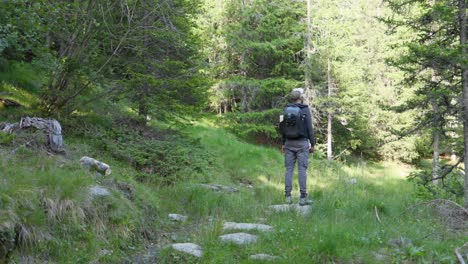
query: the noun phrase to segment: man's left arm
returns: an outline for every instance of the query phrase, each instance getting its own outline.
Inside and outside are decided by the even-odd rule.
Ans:
[[[306,117],[307,139],[308,138],[311,145],[310,152],[312,153],[314,152],[315,144],[316,144],[313,130],[313,126],[312,122],[311,113],[309,109],[310,108],[307,108]]]

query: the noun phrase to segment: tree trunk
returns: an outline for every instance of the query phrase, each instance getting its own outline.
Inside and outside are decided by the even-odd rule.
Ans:
[[[329,105],[328,113],[328,117],[327,138],[327,158],[330,162],[333,158],[332,151],[332,112],[331,105]],[[328,85],[328,99],[331,99],[332,92],[331,73],[331,62],[329,58],[328,63],[327,77]]]
[[[146,87],[142,87],[142,94],[138,95],[140,96],[138,99],[138,114],[141,120],[143,125],[145,125],[147,124],[148,114],[148,108],[149,110],[147,99],[146,101],[148,94],[147,96],[147,91]]]
[[[305,70],[305,85],[304,89],[305,97],[304,103],[306,104],[310,104],[311,100],[312,79],[310,65],[311,67],[312,47],[312,40],[311,33],[312,35],[311,22],[311,0],[307,0],[307,26],[306,47],[305,49],[306,53],[306,58],[304,70]]]
[[[465,172],[464,177],[465,183],[464,188],[465,204],[465,208],[468,208],[468,70],[466,64],[461,63],[461,67],[462,73],[463,97],[463,106],[464,108],[463,113],[464,135],[464,150],[465,154],[464,163]],[[466,4],[465,0],[459,0],[459,9],[460,31],[460,44],[465,46],[467,37],[466,20]],[[462,49],[462,59],[465,59],[466,53],[466,49],[464,46]]]
[[[438,128],[438,120],[439,108],[434,98],[432,101],[432,106],[434,115],[433,120],[434,127],[433,128],[433,170],[432,174],[433,182],[435,184],[439,183],[437,179],[439,175],[439,155],[440,157],[439,148],[440,132]]]
[[[143,125],[146,125],[148,116],[148,108],[145,102],[142,102],[145,100],[141,100],[138,109],[138,114],[140,117]]]
[[[241,112],[243,113],[247,112],[248,97],[247,92],[248,94],[247,87],[243,86],[241,88],[242,97],[241,108]]]
[[[319,122],[320,114],[313,104],[314,100],[317,96],[316,92],[313,88],[312,75],[312,56],[315,51],[312,41],[312,32],[311,11],[312,5],[310,0],[306,0],[307,4],[307,24],[306,45],[305,50],[306,54],[306,58],[304,68],[305,77],[304,98],[304,103],[308,105],[311,113],[313,123],[317,129]]]

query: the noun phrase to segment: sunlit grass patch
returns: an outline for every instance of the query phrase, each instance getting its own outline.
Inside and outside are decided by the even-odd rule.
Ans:
[[[268,212],[268,205],[284,203],[284,161],[279,149],[260,147],[244,143],[220,128],[205,123],[200,126],[196,125],[190,129],[194,136],[198,136],[206,146],[216,149],[219,174],[213,180],[235,185],[247,179],[253,184],[253,193],[241,186],[242,192],[236,196],[216,194],[197,191],[188,196],[192,198],[188,207],[197,204],[189,213],[193,213],[202,219],[207,219],[209,215],[217,215],[215,226],[207,225],[193,240],[202,244],[208,252],[203,258],[202,263],[254,263],[248,259],[249,254],[266,253],[281,257],[276,263],[317,263],[346,261],[370,263],[380,263],[375,257],[376,252],[387,252],[387,262],[404,260],[425,261],[436,259],[450,250],[450,246],[444,241],[427,243],[420,238],[440,228],[439,234],[444,234],[444,228],[437,223],[428,211],[425,219],[406,212],[407,207],[417,202],[412,184],[405,179],[411,168],[405,165],[394,163],[379,164],[361,161],[347,165],[337,162],[330,162],[311,156],[308,172],[308,188],[311,198],[315,200],[311,216],[300,216],[293,212],[275,213]],[[223,221],[254,221],[260,218],[267,218],[266,223],[274,226],[274,231],[259,235],[259,243],[247,246],[219,245],[220,225]],[[409,238],[413,244],[404,248],[397,248],[388,242],[400,237]],[[293,181],[293,196],[296,203],[299,195],[296,169]],[[451,239],[460,241],[460,237],[455,235]]]
[[[29,108],[39,103],[39,100],[37,96],[28,91],[23,89],[19,89],[15,86],[11,84],[3,82],[0,82],[0,96],[1,98],[10,99],[15,101],[19,103],[23,106]],[[3,104],[0,104],[0,107],[4,107]]]
[[[226,131],[206,122],[185,126],[184,133],[200,140],[202,148],[214,155],[214,161],[202,175],[179,175],[171,185],[139,181],[138,171],[127,163],[92,145],[88,145],[86,139],[77,137],[67,139],[69,154],[65,157],[49,156],[24,147],[19,148],[12,154],[10,149],[0,149],[0,211],[9,213],[0,215],[0,224],[9,221],[21,224],[24,245],[33,248],[32,255],[47,249],[49,258],[60,263],[71,259],[84,263],[111,263],[134,260],[131,255],[137,251],[145,252],[145,243],[157,243],[160,248],[158,263],[257,263],[249,259],[249,255],[263,253],[278,256],[276,263],[379,263],[375,257],[375,252],[385,252],[387,262],[454,262],[453,247],[462,245],[465,237],[447,231],[427,209],[407,210],[419,201],[413,185],[402,176],[410,168],[396,164],[378,164],[362,162],[347,164],[319,159],[315,155],[311,157],[308,172],[308,190],[314,202],[311,215],[296,214],[294,210],[275,214],[269,209],[270,205],[284,203],[284,160],[279,149],[251,145],[238,139]],[[221,243],[218,236],[232,232],[223,230],[223,224],[228,221],[269,224],[274,228],[271,232],[247,231],[259,236],[258,243],[242,246]],[[83,155],[95,156],[111,165],[113,172],[110,177],[96,176],[80,167],[78,160]],[[200,260],[164,247],[174,242],[192,242],[201,245],[205,253]],[[92,185],[102,185],[110,190],[111,196],[89,201],[87,188]],[[215,183],[237,188],[240,192],[228,193],[218,192],[201,187],[202,183]],[[169,212],[188,216],[187,222],[171,222],[168,217]],[[293,182],[293,201],[298,202],[299,190],[296,170]],[[120,190],[118,186],[121,182],[133,186],[131,195]],[[409,245],[395,246],[391,242],[403,238],[412,241]],[[112,254],[102,255],[102,249],[112,250]],[[110,125],[104,120],[95,120],[106,127]]]

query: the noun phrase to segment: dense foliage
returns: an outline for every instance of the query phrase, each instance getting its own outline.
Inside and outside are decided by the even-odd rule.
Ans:
[[[467,215],[462,203],[468,208],[468,148],[468,84],[466,0],[352,0],[346,1],[312,0],[85,0],[9,0],[0,3],[0,263],[69,263],[251,263],[250,254],[255,251],[278,254],[292,263],[348,262],[353,263],[393,262],[450,263],[455,261],[454,249],[466,242]],[[284,166],[280,148],[279,119],[291,89],[306,87],[306,103],[310,104],[317,142],[316,151],[309,163],[308,192],[315,201],[313,213],[305,217],[287,212],[273,214],[266,208],[283,200]],[[223,223],[230,221],[262,221],[274,225],[273,231],[260,235],[259,243],[244,250],[219,243]],[[13,133],[1,130],[25,116],[55,118],[61,123],[66,146],[59,154],[46,147],[48,139],[41,129],[14,129]],[[175,253],[167,245],[175,242],[199,242],[205,251],[201,260]],[[78,162],[85,155],[110,164],[112,175],[102,175]],[[209,183],[236,186],[238,192],[226,193],[211,190]],[[186,222],[172,222],[166,215],[176,212],[187,215]],[[291,248],[292,238],[298,246]]]
[[[468,33],[462,31],[462,25],[465,24],[460,14],[466,13],[462,5],[465,1],[460,1],[387,1],[394,12],[385,20],[394,35],[400,32],[415,32],[400,43],[402,53],[391,58],[390,63],[399,69],[405,74],[401,84],[406,89],[414,89],[414,93],[399,107],[399,111],[407,111],[411,109],[417,109],[419,113],[415,120],[415,126],[407,133],[419,135],[426,135],[431,134],[433,157],[432,170],[419,172],[418,179],[434,191],[439,188],[432,188],[428,183],[442,181],[442,191],[447,191],[459,197],[463,197],[463,172],[456,167],[460,163],[453,159],[451,165],[439,166],[439,155],[445,153],[455,157],[466,156],[464,144],[467,140],[463,133],[464,121],[466,117],[463,112],[464,104],[461,94],[466,93],[463,81],[463,73],[467,64],[464,44],[460,38]]]
[[[38,79],[34,88],[41,97],[41,109],[50,114],[69,113],[87,110],[86,106],[96,101],[120,100],[123,96],[130,106],[136,109],[145,123],[149,113],[157,113],[161,116],[168,113],[181,112],[180,104],[191,106],[202,104],[203,84],[199,82],[204,78],[199,73],[197,53],[199,42],[193,31],[194,17],[199,9],[198,3],[179,0],[161,3],[151,0],[129,1],[51,1],[25,1],[4,2],[0,11],[0,46],[1,58],[0,65],[6,72],[16,72],[19,78],[2,78],[3,81],[16,82],[25,89],[20,71],[32,74],[31,79]]]

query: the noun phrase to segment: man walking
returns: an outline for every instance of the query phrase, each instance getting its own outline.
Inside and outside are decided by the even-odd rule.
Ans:
[[[286,168],[285,179],[285,190],[286,202],[291,205],[292,201],[291,195],[292,187],[292,179],[296,160],[298,165],[298,171],[300,190],[299,206],[308,205],[313,201],[308,199],[307,186],[306,188],[308,161],[309,153],[314,153],[315,141],[313,130],[311,114],[308,105],[303,104],[304,99],[303,94],[303,89],[297,88],[290,93],[290,100],[292,103],[288,104],[284,110],[283,118],[281,126],[282,138],[282,150],[285,155],[285,164]]]

